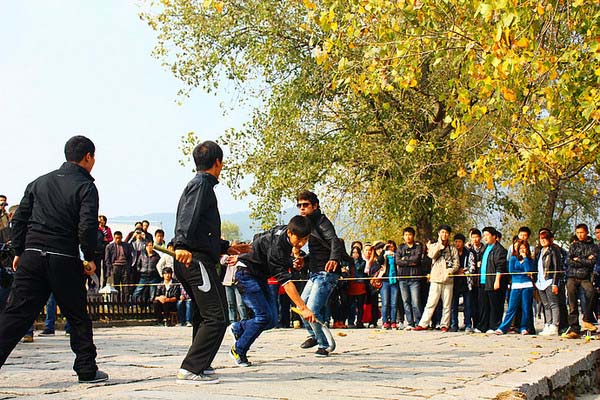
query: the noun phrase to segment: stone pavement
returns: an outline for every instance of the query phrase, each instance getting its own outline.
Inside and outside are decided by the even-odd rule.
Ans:
[[[333,330],[337,343],[337,350],[327,358],[315,358],[314,349],[304,350],[298,347],[305,338],[304,330],[280,329],[264,332],[248,355],[254,366],[247,368],[235,367],[227,354],[231,341],[227,335],[213,365],[218,371],[221,384],[196,386],[175,384],[175,374],[190,342],[191,328],[177,327],[144,326],[95,329],[95,341],[98,348],[98,365],[112,377],[108,382],[94,385],[76,383],[76,377],[71,368],[74,357],[70,351],[68,339],[59,331],[55,337],[36,337],[33,344],[20,343],[0,372],[0,399],[109,399],[339,399],[491,399],[501,392],[521,387],[531,398],[544,393],[541,383],[547,383],[546,376],[553,376],[553,386],[568,380],[573,368],[588,368],[596,359],[600,341],[570,340],[535,336],[470,334],[458,333],[390,331],[372,329],[352,330]]]

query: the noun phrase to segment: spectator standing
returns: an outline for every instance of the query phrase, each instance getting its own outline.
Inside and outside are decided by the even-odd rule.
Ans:
[[[98,268],[102,272],[96,275],[100,275],[100,286],[103,287],[106,285],[108,276],[107,266],[104,262],[105,254],[105,250],[108,245],[113,241],[113,235],[111,229],[106,224],[108,219],[103,215],[98,215],[98,229],[101,240],[99,244],[96,248],[95,262]]]
[[[553,243],[554,237],[553,233],[548,229],[542,229],[539,233],[539,241],[540,247],[536,249],[534,270],[537,272],[534,275],[535,285],[538,291],[544,310],[545,323],[544,329],[538,334],[542,336],[555,336],[559,334],[560,316],[559,298],[558,297],[562,270],[562,256],[559,248]]]
[[[470,292],[472,286],[467,277],[463,276],[466,273],[474,273],[476,267],[475,262],[476,254],[465,246],[466,238],[463,234],[458,233],[454,237],[454,244],[458,252],[459,262],[460,266],[454,279],[454,284],[452,300],[451,321],[450,332],[457,332],[459,328],[458,315],[459,301],[461,296],[463,299],[463,312],[465,328],[465,332],[469,333],[473,331],[472,300]]]
[[[106,247],[105,258],[105,263],[108,276],[113,278],[113,284],[126,299],[131,291],[129,286],[119,286],[122,285],[127,285],[133,283],[132,275],[133,255],[133,248],[131,244],[123,241],[123,237],[121,231],[116,231],[114,234],[114,241]]]
[[[382,325],[383,329],[398,329],[397,320],[397,304],[399,289],[397,276],[396,259],[396,244],[392,241],[388,241],[384,249],[384,253],[380,259],[380,264],[382,264],[383,272],[382,278],[384,277],[380,291],[382,307]],[[402,323],[400,329],[403,329]]]
[[[133,293],[133,298],[139,300],[145,301],[155,299],[156,287],[155,285],[161,281],[157,268],[158,263],[161,259],[157,252],[154,251],[153,242],[149,241],[145,243],[145,250],[138,259],[136,265],[136,269],[140,277],[136,288]],[[172,277],[172,270],[170,278]]]
[[[399,287],[403,304],[406,323],[405,329],[410,330],[414,328],[421,318],[423,307],[420,294],[423,278],[419,277],[423,275],[422,269],[423,247],[421,243],[415,242],[415,230],[411,227],[406,227],[403,231],[403,235],[404,243],[400,245],[396,253],[396,263],[398,267],[398,273],[402,277],[399,281]]]
[[[352,248],[351,253],[354,263],[350,265],[350,276],[351,280],[348,283],[349,309],[348,318],[348,326],[351,328],[364,328],[363,319],[364,306],[367,292],[365,279],[361,279],[367,276],[364,271],[366,262],[362,257],[361,248],[357,246]]]
[[[242,297],[235,281],[235,277],[236,269],[235,264],[227,265],[227,256],[223,256],[221,260],[221,265],[224,265],[226,269],[222,283],[225,288],[226,297],[227,297],[229,321],[234,322],[241,320],[247,319],[247,314],[245,306],[243,303]]]
[[[182,326],[192,327],[192,302],[190,297],[187,293],[183,287],[181,287],[180,297],[177,303],[178,319],[181,325]]]

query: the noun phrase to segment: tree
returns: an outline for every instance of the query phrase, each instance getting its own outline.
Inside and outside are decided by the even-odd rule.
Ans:
[[[476,186],[484,184],[489,191],[501,185],[548,182],[558,199],[564,183],[572,181],[597,160],[600,117],[598,51],[600,1],[443,1],[425,5],[418,1],[357,0],[287,1],[204,1],[164,0],[162,11],[142,15],[159,34],[156,53],[188,87],[202,86],[211,91],[223,76],[233,80],[244,96],[260,99],[252,119],[241,131],[229,131],[225,138],[233,154],[225,177],[235,189],[239,177],[252,173],[255,182],[249,190],[259,198],[253,209],[268,225],[274,220],[284,198],[290,199],[302,188],[317,189],[336,210],[344,202],[366,233],[395,237],[403,224],[415,224],[421,236],[429,236],[435,223],[459,223],[477,203]]]
[[[240,241],[240,229],[238,225],[232,222],[228,221],[222,221],[221,226],[222,235],[226,240],[231,241]]]

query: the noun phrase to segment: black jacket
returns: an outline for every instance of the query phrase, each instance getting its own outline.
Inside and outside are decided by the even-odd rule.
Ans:
[[[291,258],[292,248],[287,235],[287,226],[278,226],[268,231],[255,235],[252,245],[252,252],[243,254],[238,257],[238,261],[244,264],[253,275],[265,281],[271,276],[278,280],[282,285],[292,279],[291,271],[293,258]]]
[[[342,259],[343,249],[341,242],[337,236],[334,226],[328,218],[322,213],[319,208],[308,216],[313,226],[309,240],[309,253],[308,260],[310,272],[317,272],[324,271],[326,263],[330,260],[334,260],[340,263]],[[338,271],[339,273],[339,264]]]
[[[486,274],[491,274],[486,276],[486,282],[484,286],[485,290],[492,291],[494,290],[495,277],[494,275],[499,273],[504,274],[508,272],[507,267],[507,250],[498,242],[496,242],[488,256],[486,268]],[[482,256],[489,245],[486,244],[483,249]],[[504,284],[501,282],[501,289]],[[476,282],[480,282],[479,278]]]
[[[567,260],[567,270],[566,272],[567,278],[590,279],[596,262],[597,253],[597,249],[593,241],[589,236],[583,241],[577,241],[570,245]]]
[[[423,248],[421,243],[415,242],[411,248],[405,243],[399,246],[396,252],[396,265],[398,269],[398,274],[401,276],[419,276],[423,274],[421,263],[423,256]]]
[[[28,185],[18,208],[12,220],[12,238],[13,246],[17,255],[21,255],[25,248],[33,248],[61,253],[79,257],[79,245],[86,261],[92,261],[97,242],[98,216],[98,193],[92,177],[85,169],[76,164],[66,161],[60,168],[38,178]]]
[[[563,271],[563,264],[561,250],[557,245],[554,244],[549,247],[543,255],[542,262],[545,280],[552,279],[552,285],[558,286],[561,280],[561,275]],[[538,247],[535,251],[535,258],[534,273],[532,277],[532,281],[536,282],[538,278],[538,266],[539,260],[542,255],[542,248]]]
[[[175,249],[185,249],[189,251],[199,253],[215,264],[219,262],[219,255],[226,253],[229,246],[229,242],[221,239],[221,220],[213,187],[219,182],[216,177],[205,172],[199,172],[188,184],[184,190],[179,202],[177,211],[174,242]]]
[[[171,281],[171,283],[168,289],[168,291],[163,281],[160,285],[157,286],[155,297],[156,295],[156,297],[164,295],[168,298],[175,298],[179,301],[180,300],[181,292],[181,285],[175,282]]]
[[[110,271],[116,259],[117,255],[116,249],[117,243],[113,242],[108,244],[106,248],[104,261]],[[129,268],[133,263],[133,249],[131,244],[125,242],[121,242],[121,244],[124,254],[126,260],[126,264]]]

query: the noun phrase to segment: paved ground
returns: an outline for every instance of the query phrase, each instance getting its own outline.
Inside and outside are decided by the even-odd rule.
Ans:
[[[18,398],[71,399],[195,399],[199,397],[213,399],[411,399],[492,398],[499,393],[539,379],[581,359],[598,349],[600,342],[514,335],[501,336],[457,333],[388,331],[370,329],[356,330],[334,330],[338,344],[337,350],[328,358],[315,358],[314,349],[304,350],[298,347],[305,337],[303,330],[279,329],[263,333],[248,356],[255,365],[249,368],[234,367],[227,354],[230,342],[227,336],[214,363],[222,382],[217,385],[192,386],[175,384],[174,377],[189,344],[191,328],[154,326],[95,329],[95,339],[98,349],[98,363],[111,377],[110,382],[94,385],[81,385],[74,382],[76,378],[71,368],[73,357],[68,344],[68,338],[60,334],[53,337],[37,337],[33,344],[19,344],[0,372],[0,399]]]

